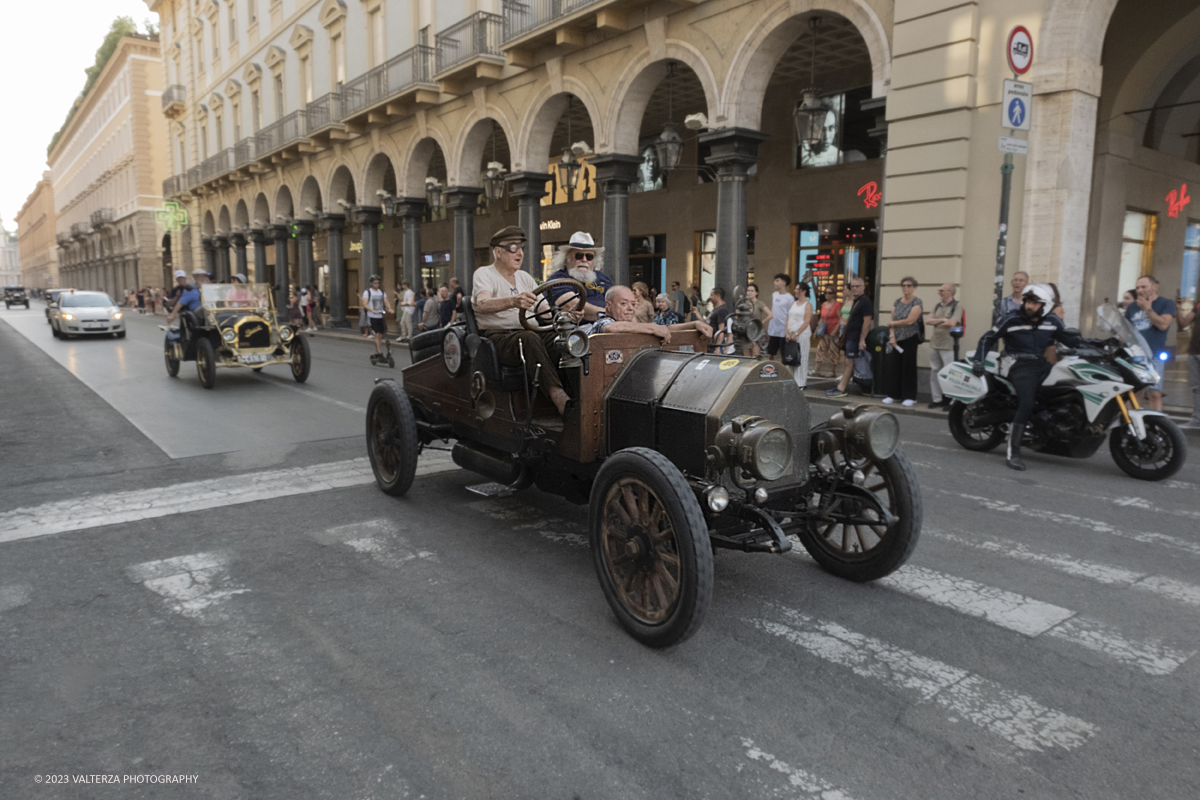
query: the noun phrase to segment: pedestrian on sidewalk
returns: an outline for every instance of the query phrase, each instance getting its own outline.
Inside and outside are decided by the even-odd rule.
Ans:
[[[782,360],[784,364],[792,366],[794,379],[799,387],[804,388],[807,382],[808,366],[812,334],[812,307],[808,297],[810,289],[807,283],[800,280],[793,289],[794,301],[788,311],[785,332],[785,341]]]
[[[902,296],[895,301],[892,318],[889,322],[889,349],[886,357],[894,363],[892,386],[884,387],[887,395],[882,401],[886,404],[900,402],[908,408],[915,404],[917,393],[917,353],[920,342],[918,323],[923,314],[923,301],[914,295],[917,284],[915,278],[908,276],[901,279]]]
[[[763,332],[759,339],[749,345],[744,354],[750,357],[757,357],[770,340],[767,333],[769,323],[773,316],[772,311],[765,301],[760,298],[759,288],[756,283],[747,283],[746,298],[752,307],[751,312],[753,317],[761,323]]]
[[[407,281],[402,281],[398,287],[399,303],[402,313],[400,323],[400,342],[408,342],[413,336],[413,322],[416,305],[415,294]]]
[[[1176,313],[1175,303],[1158,295],[1159,280],[1151,275],[1145,275],[1138,278],[1136,283],[1137,297],[1136,302],[1125,310],[1125,316],[1145,339],[1151,350],[1150,357],[1155,363],[1155,368],[1160,377],[1156,385],[1145,390],[1146,404],[1150,409],[1161,412],[1164,369],[1162,355],[1166,353],[1166,345],[1168,332]]]
[[[814,377],[838,377],[842,370],[842,348],[839,341],[842,330],[841,319],[842,303],[838,301],[836,289],[831,286],[824,291],[824,299],[820,308],[820,320],[817,327],[818,347],[814,367]],[[828,371],[823,370],[822,364],[829,364]]]
[[[865,295],[865,284],[862,278],[856,276],[849,282],[850,309],[847,313],[843,306],[843,313],[848,315],[844,330],[844,350],[846,361],[842,375],[836,387],[825,392],[828,397],[847,397],[849,383],[854,371],[854,361],[861,353],[866,354],[866,336],[870,332],[875,312],[872,301]]]
[[[951,401],[946,400],[942,391],[938,377],[938,372],[954,361],[954,339],[962,336],[964,311],[960,307],[956,297],[956,285],[951,283],[943,283],[938,291],[940,301],[931,313],[928,321],[933,330],[930,336],[930,350],[929,355],[931,403],[929,409],[949,408]],[[957,336],[953,335],[957,329]]]
[[[1180,330],[1190,327],[1191,331],[1187,354],[1187,371],[1188,381],[1192,394],[1193,409],[1191,418],[1181,427],[1200,429],[1200,338],[1197,334],[1195,323],[1197,317],[1195,304],[1194,300],[1192,310],[1186,312],[1180,311],[1178,317],[1178,325]],[[1178,296],[1175,305],[1179,306],[1184,302],[1184,298]]]
[[[1021,312],[1024,304],[1023,296],[1029,283],[1029,278],[1027,273],[1023,271],[1016,271],[1011,280],[1012,294],[1001,299],[1001,318],[1011,313]]]
[[[782,357],[780,353],[786,334],[786,326],[789,310],[795,299],[790,289],[791,279],[789,275],[782,273],[774,275],[773,282],[774,291],[771,300],[771,316],[767,324],[768,341],[767,348],[767,355],[769,359],[773,360],[778,356],[782,364]]]
[[[449,284],[444,283],[439,288],[438,300],[439,316],[438,327],[446,327],[454,324],[458,316],[461,294],[451,292],[452,288]]]

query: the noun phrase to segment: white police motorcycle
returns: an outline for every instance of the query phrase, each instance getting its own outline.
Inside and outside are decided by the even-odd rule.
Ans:
[[[1021,446],[1043,453],[1084,459],[1094,455],[1107,436],[1114,461],[1129,476],[1143,480],[1163,480],[1175,474],[1187,460],[1186,438],[1174,422],[1160,412],[1140,408],[1135,394],[1158,383],[1157,365],[1150,359],[1151,348],[1117,308],[1108,303],[1097,309],[1098,325],[1112,336],[1104,340],[1085,340],[1077,349],[1058,345],[1059,359],[1039,389],[1035,407]],[[966,359],[949,364],[937,374],[945,396],[955,401],[949,412],[949,427],[957,443],[971,451],[990,451],[1005,440],[1018,403],[1013,386],[1006,378],[1012,360],[990,351],[985,357],[985,375],[977,378],[972,372],[973,350]]]

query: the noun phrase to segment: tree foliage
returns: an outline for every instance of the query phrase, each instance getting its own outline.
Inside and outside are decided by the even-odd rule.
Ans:
[[[83,89],[73,103],[62,125],[52,138],[47,150],[48,157],[53,150],[80,107],[86,99],[115,50],[121,37],[138,33],[137,26],[133,19],[127,16],[120,16],[115,18],[96,53],[94,64],[85,69],[86,80]],[[157,30],[149,31],[152,37],[157,34]]]

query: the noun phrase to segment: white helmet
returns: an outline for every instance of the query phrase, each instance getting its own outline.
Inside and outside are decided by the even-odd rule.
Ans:
[[[1048,313],[1053,308],[1055,301],[1055,293],[1047,284],[1033,284],[1026,287],[1022,297],[1023,301],[1028,301],[1032,300],[1036,302],[1042,303],[1044,307],[1043,312]]]

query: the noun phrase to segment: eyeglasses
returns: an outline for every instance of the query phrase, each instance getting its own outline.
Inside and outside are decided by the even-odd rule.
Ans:
[[[576,252],[574,256],[576,260],[581,260],[592,261],[596,255],[594,253],[586,252]]]
[[[519,242],[510,242],[508,243],[495,245],[500,248],[511,254],[515,254],[522,249],[523,243]]]

